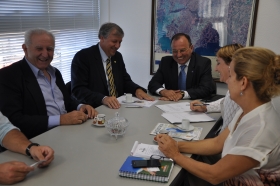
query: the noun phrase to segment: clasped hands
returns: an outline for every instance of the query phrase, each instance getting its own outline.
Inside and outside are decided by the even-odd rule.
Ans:
[[[89,105],[82,105],[78,111],[74,111],[64,114],[60,116],[60,124],[63,125],[76,124],[80,124],[86,121],[88,120],[86,119],[92,119],[97,116],[98,112],[92,107]]]
[[[164,89],[160,91],[160,95],[163,96],[159,98],[159,100],[168,101],[180,101],[178,100],[182,99],[183,95],[182,95],[180,90],[170,90]]]

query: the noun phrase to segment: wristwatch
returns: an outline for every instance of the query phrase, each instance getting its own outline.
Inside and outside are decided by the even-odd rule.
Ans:
[[[27,146],[29,147],[27,147],[25,152],[27,156],[29,156],[33,159],[32,155],[31,157],[30,148],[33,146],[39,146],[39,144],[37,143],[32,143]]]
[[[185,95],[185,92],[184,91],[180,91],[180,92],[182,96],[181,100],[182,99],[183,99]]]

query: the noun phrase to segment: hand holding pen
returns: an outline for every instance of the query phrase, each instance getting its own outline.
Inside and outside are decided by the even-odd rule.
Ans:
[[[210,105],[206,103],[202,103],[202,102],[198,100],[195,100],[190,103],[190,108],[192,111],[201,112],[207,112],[207,108],[206,105]]]
[[[210,104],[204,103],[200,104],[192,104],[195,106],[201,106],[208,105]]]

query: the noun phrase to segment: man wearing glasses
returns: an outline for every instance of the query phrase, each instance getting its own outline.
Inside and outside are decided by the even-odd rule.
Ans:
[[[173,36],[171,40],[172,56],[166,56],[162,58],[158,69],[156,73],[151,80],[148,85],[148,89],[151,93],[161,95],[161,100],[172,101],[177,101],[181,99],[198,99],[205,98],[211,95],[211,93],[215,91],[216,88],[214,83],[213,83],[211,71],[211,63],[210,59],[201,56],[193,52],[193,48],[190,37],[186,34],[182,33],[178,33]]]

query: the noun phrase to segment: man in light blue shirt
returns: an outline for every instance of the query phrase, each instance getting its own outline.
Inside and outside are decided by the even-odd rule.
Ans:
[[[47,146],[39,146],[39,144],[31,143],[19,130],[19,129],[12,125],[8,119],[0,111],[0,145],[12,151],[19,153],[28,155],[37,161],[42,160],[46,160],[38,166],[43,167],[49,165],[54,158],[54,150]],[[29,172],[34,170],[34,167],[31,167],[22,162],[16,161],[9,161],[11,162],[0,163],[0,184],[12,184],[20,181],[24,179]]]
[[[71,99],[59,70],[50,65],[54,56],[55,40],[54,35],[48,31],[43,29],[31,29],[25,33],[25,41],[22,47],[26,56],[21,60],[7,67],[0,69],[0,110],[8,119],[23,132],[28,139],[32,138],[47,131],[52,128],[61,125],[81,124],[89,118],[93,118],[97,115],[97,111],[89,105],[80,104],[76,101]]]
[[[6,134],[10,131],[14,129],[20,130],[18,128],[11,124],[7,117],[3,116],[3,115],[0,111],[0,144],[2,147],[2,141]]]

